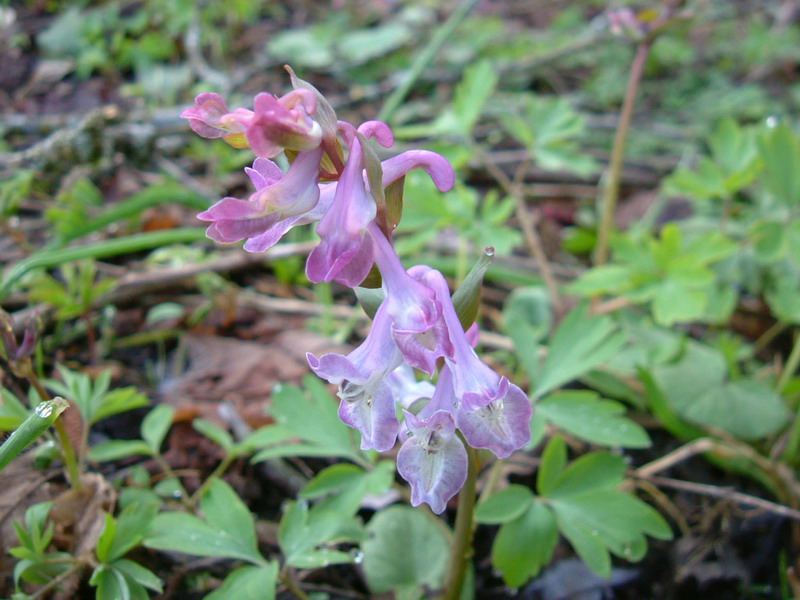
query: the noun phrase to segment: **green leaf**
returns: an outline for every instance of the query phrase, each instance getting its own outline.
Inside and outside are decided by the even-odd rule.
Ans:
[[[756,256],[758,260],[764,263],[771,263],[785,256],[788,249],[788,234],[786,226],[781,222],[761,220],[756,222],[750,230],[749,235],[752,241]]]
[[[775,281],[772,287],[766,290],[765,297],[770,308],[776,317],[782,322],[796,324],[800,324],[800,286],[791,278],[783,277]]]
[[[224,449],[226,453],[230,453],[234,447],[235,443],[231,435],[226,431],[209,421],[201,418],[193,419],[192,425],[194,429]]]
[[[128,583],[122,572],[104,565],[100,565],[95,570],[90,580],[90,584],[97,587],[96,596],[96,600],[131,600],[131,594]]]
[[[109,562],[109,554],[116,530],[116,524],[112,515],[106,512],[104,527],[97,541],[95,552],[98,559],[101,563],[105,563]]]
[[[550,561],[558,539],[558,532],[553,512],[541,503],[533,501],[526,504],[526,510],[514,520],[506,523],[500,528],[492,547],[492,565],[501,572],[505,584],[516,589],[540,572],[541,568]]]
[[[348,554],[316,548],[321,545],[341,541],[357,541],[361,536],[361,527],[354,519],[338,511],[327,510],[323,507],[317,506],[310,510],[305,500],[287,503],[278,531],[278,541],[286,560],[287,564],[301,568],[310,568],[324,566],[338,562],[351,562],[352,558]]]
[[[248,508],[230,486],[220,479],[213,479],[200,500],[200,508],[208,525],[233,537],[245,547],[252,549],[254,556],[258,556],[254,519]]]
[[[680,322],[688,322],[700,319],[704,314],[709,298],[708,294],[703,290],[693,290],[683,286],[671,279],[667,279],[658,286],[652,305],[654,320],[661,325],[670,325]]]
[[[330,466],[319,472],[300,492],[300,496],[305,498],[312,499],[327,495],[340,490],[345,487],[354,484],[365,477],[366,473],[364,469],[358,466],[347,463],[343,463]]]
[[[141,436],[154,454],[158,454],[163,443],[164,439],[172,424],[175,412],[174,408],[166,404],[160,404],[147,414],[142,422],[141,429]]]
[[[600,398],[598,394],[588,391],[565,390],[553,394],[537,403],[536,411],[543,415],[547,420],[568,432],[590,442],[602,445],[617,447],[642,448],[649,447],[651,442],[645,430],[636,423],[624,417],[625,407],[618,402]]]
[[[578,377],[609,358],[624,344],[625,335],[618,331],[610,317],[594,317],[587,315],[587,306],[581,306],[570,312],[564,319],[552,338],[541,374],[536,383],[534,396],[539,397],[551,390]]]
[[[556,483],[562,474],[567,461],[567,450],[565,441],[562,437],[557,436],[552,438],[544,450],[537,474],[537,489],[540,495],[547,496],[554,488]]]
[[[409,507],[394,505],[376,514],[367,526],[369,535],[362,545],[364,554],[363,569],[372,594],[381,594],[401,589],[426,587],[438,590],[442,585],[449,549],[449,542],[444,532],[427,514]]]
[[[15,395],[5,388],[0,387],[0,431],[10,431],[18,428],[23,421],[28,417],[30,411]]]
[[[560,474],[546,494],[540,491],[544,495],[552,499],[574,496],[590,491],[614,488],[623,481],[626,469],[625,458],[604,452],[594,452],[582,456],[573,462],[564,470]]]
[[[111,566],[124,574],[126,578],[158,593],[162,593],[163,589],[161,584],[161,580],[151,571],[135,562],[125,559],[120,559],[113,562]]]
[[[764,180],[769,190],[778,203],[788,206],[795,206],[800,200],[800,141],[791,128],[787,123],[782,123],[764,135],[760,141],[760,153],[764,168]]]
[[[524,287],[515,289],[508,297],[503,312],[503,323],[505,332],[510,336],[517,351],[517,355],[526,370],[532,377],[539,373],[539,344],[548,334],[552,326],[553,317],[551,303],[547,291],[542,287]]]
[[[482,112],[484,107],[493,94],[499,81],[498,70],[488,60],[482,60],[468,67],[461,82],[457,85],[454,93],[453,106],[459,133],[465,136],[470,134]]]
[[[168,512],[157,515],[153,522],[152,529],[144,541],[144,545],[154,549],[178,552],[198,556],[219,557],[239,559],[260,565],[266,563],[255,548],[234,537],[230,533],[216,529],[193,515],[175,512]]]
[[[516,519],[528,510],[528,506],[534,500],[534,496],[528,487],[517,484],[513,484],[494,493],[487,499],[477,505],[475,515],[476,520],[481,523],[496,524],[505,523]]]
[[[609,293],[621,293],[630,287],[630,283],[633,272],[629,267],[618,265],[603,265],[590,269],[569,285],[568,290],[573,293],[589,297]]]
[[[342,423],[338,416],[337,405],[325,386],[318,378],[309,376],[303,379],[307,393],[294,386],[286,385],[278,385],[273,389],[271,412],[278,424],[307,443],[299,448],[313,450],[313,452],[300,455],[312,456],[336,456],[358,460],[362,457],[358,450],[352,430]],[[258,454],[253,460],[265,460],[264,456],[272,456],[268,450]],[[314,415],[313,420],[308,415]]]
[[[592,571],[601,577],[606,578],[610,577],[611,569],[610,554],[601,540],[599,530],[594,530],[579,521],[561,517],[556,513],[559,518],[557,518],[558,528],[567,539],[580,557]]]
[[[220,587],[212,593],[205,596],[203,600],[275,600],[278,571],[278,562],[271,562],[265,567],[247,566],[240,567],[230,572]]]
[[[391,21],[375,27],[350,31],[346,36],[342,36],[337,44],[339,52],[347,61],[351,65],[364,63],[389,53],[401,47],[414,39],[414,34],[406,23]]]
[[[152,456],[154,451],[147,444],[140,440],[109,440],[111,441],[102,442],[91,447],[88,454],[88,458],[95,462],[105,462],[127,458],[131,456],[139,455]]]
[[[618,556],[630,560],[639,560],[644,554],[646,547],[645,534],[661,539],[669,539],[673,536],[670,528],[658,512],[633,496],[614,490],[602,490],[564,499],[554,500],[551,505],[556,514],[560,528],[575,546],[569,532],[572,525],[579,538],[588,536],[591,540],[579,539],[578,544],[582,543],[591,548],[594,541],[599,542],[606,549]],[[586,560],[579,548],[574,546],[591,568],[595,570],[589,560],[599,561],[597,556]],[[589,549],[593,554],[596,549]]]
[[[150,528],[159,508],[159,504],[154,502],[130,504],[122,511],[116,520],[105,558],[101,558],[98,550],[98,558],[105,562],[111,562],[121,558],[134,547],[139,546]]]
[[[146,396],[138,391],[135,387],[117,388],[116,389],[104,394],[93,403],[92,412],[91,424],[95,423],[110,416],[138,408],[146,406],[150,403]]]
[[[755,440],[777,432],[788,422],[789,413],[783,399],[770,387],[761,381],[750,379],[740,379],[709,390],[704,394],[698,396],[694,402],[686,408],[684,415],[688,421],[701,425],[718,427],[743,440]]]
[[[670,363],[657,365],[650,371],[654,382],[661,391],[672,409],[684,419],[692,406],[700,396],[713,389],[721,387],[725,378],[727,367],[724,357],[717,351],[709,346],[692,340],[686,340],[683,354]]]

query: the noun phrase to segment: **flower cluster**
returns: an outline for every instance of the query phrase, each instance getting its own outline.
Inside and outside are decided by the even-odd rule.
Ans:
[[[410,150],[381,162],[367,143],[369,137],[385,148],[393,146],[392,130],[384,123],[372,120],[357,127],[337,119],[331,106],[316,89],[290,71],[294,90],[279,98],[265,93],[256,96],[253,111],[239,107],[231,112],[218,94],[199,94],[193,106],[182,113],[196,133],[207,138],[221,138],[238,148],[250,147],[258,157],[247,171],[255,190],[246,200],[227,196],[197,217],[210,223],[207,236],[222,243],[245,240],[244,249],[263,253],[295,225],[315,223],[320,242],[309,255],[305,269],[312,282],[335,281],[349,287],[359,286],[377,266],[384,296],[366,340],[349,354],[306,355],[315,374],[338,387],[340,419],[361,433],[361,448],[388,451],[402,438],[397,463],[399,472],[412,486],[412,505],[426,503],[439,514],[466,481],[468,460],[464,442],[504,458],[528,443],[531,405],[524,392],[479,359],[473,347],[477,340],[477,327],[465,331],[454,306],[446,280],[440,272],[422,264],[406,271],[394,249],[387,189],[413,169],[423,168],[442,192],[454,185],[454,172],[446,158],[425,150]],[[283,150],[292,162],[285,174],[271,159]],[[412,368],[437,377],[436,384],[416,381]]]

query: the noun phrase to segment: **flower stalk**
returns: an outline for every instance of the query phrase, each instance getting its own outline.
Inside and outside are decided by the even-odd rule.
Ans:
[[[472,555],[472,541],[475,527],[474,516],[474,510],[476,498],[476,489],[478,470],[478,452],[467,444],[468,466],[467,480],[459,494],[458,501],[454,535],[452,541],[451,552],[445,578],[445,585],[444,600],[458,600],[461,596],[468,563]]]

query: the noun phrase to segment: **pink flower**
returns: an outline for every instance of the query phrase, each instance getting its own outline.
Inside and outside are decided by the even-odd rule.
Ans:
[[[201,137],[212,139],[223,138],[235,147],[247,147],[242,138],[248,122],[253,116],[253,112],[240,107],[231,113],[222,97],[215,93],[202,93],[195,97],[195,105],[183,111],[180,116],[189,120],[190,127]]]
[[[249,239],[244,248],[249,251],[262,251],[274,243],[300,218],[316,207],[321,194],[317,179],[322,150],[318,148],[298,155],[287,173],[283,174],[274,163],[265,159],[257,159],[248,173],[257,191],[246,200],[229,197],[224,198],[208,209],[198,215],[199,219],[212,222],[206,231],[209,238],[222,242],[233,242],[243,239]]]
[[[254,114],[251,119],[241,121],[246,127],[245,134],[250,146],[258,156],[269,158],[276,156],[285,149],[297,151],[307,151],[318,147],[322,140],[322,130],[319,124],[310,117],[317,109],[317,102],[313,93],[304,89],[296,89],[280,98],[268,93],[261,93],[256,96],[254,102]]]

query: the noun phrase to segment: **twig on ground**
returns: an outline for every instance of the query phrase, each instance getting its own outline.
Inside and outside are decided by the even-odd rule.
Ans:
[[[787,518],[800,521],[800,510],[795,509],[754,496],[735,491],[731,488],[692,482],[657,476],[653,476],[646,479],[656,485],[702,495],[728,499],[738,504],[756,507]]]
[[[488,159],[487,155],[477,144],[473,144],[487,169],[501,186],[505,192],[513,198],[516,204],[516,214],[522,228],[525,240],[531,254],[534,258],[550,295],[553,308],[557,317],[562,315],[562,306],[560,294],[550,265],[542,245],[540,237],[536,229],[536,219],[532,216],[526,203],[522,188],[522,182],[530,165],[527,159],[521,162],[518,167],[513,180],[507,176],[504,171]]]

